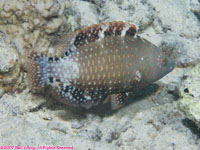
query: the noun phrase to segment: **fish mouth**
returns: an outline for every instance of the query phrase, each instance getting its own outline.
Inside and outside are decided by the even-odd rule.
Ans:
[[[175,63],[171,58],[170,63],[168,68],[168,72],[170,72],[175,68],[176,64]]]
[[[175,64],[173,67],[172,65],[169,69],[169,73],[170,72],[175,68]]]

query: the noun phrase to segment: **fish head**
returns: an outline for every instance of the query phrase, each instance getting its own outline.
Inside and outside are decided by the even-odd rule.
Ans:
[[[167,74],[173,70],[175,66],[175,63],[173,59],[166,55],[161,58],[161,63],[162,71],[161,76],[163,76]]]
[[[153,82],[160,79],[169,73],[174,69],[175,65],[175,63],[173,59],[166,53],[161,49],[158,48],[157,50],[158,50],[157,54],[154,54],[152,57],[152,58],[151,62],[153,62],[153,63],[149,63],[151,70],[150,68],[151,72],[151,81],[153,81]]]

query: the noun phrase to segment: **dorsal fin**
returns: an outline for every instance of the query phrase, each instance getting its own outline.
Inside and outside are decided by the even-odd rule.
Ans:
[[[136,26],[132,24],[127,23],[120,21],[114,21],[112,22],[108,22],[96,24],[92,25],[76,31],[75,32],[71,32],[66,35],[62,36],[55,44],[55,49],[60,52],[59,53],[60,55],[69,56],[70,54],[81,46],[90,42],[92,42],[96,40],[100,40],[106,37],[111,36],[135,36],[136,34]]]
[[[79,30],[77,32],[76,30],[75,38],[73,43],[76,48],[80,47],[81,45],[86,44],[90,42],[92,42],[96,40],[100,40],[104,38],[104,37],[111,36],[135,36],[136,32],[136,28],[135,25],[127,23],[120,21],[113,21],[115,22],[110,22],[95,24]]]
[[[61,57],[65,55],[66,56],[68,56],[71,52],[70,48],[73,44],[73,41],[72,43],[74,36],[75,38],[75,33],[71,32],[66,33],[68,34],[61,36],[58,40],[57,38],[53,45],[56,50],[56,51],[58,55],[59,56]]]

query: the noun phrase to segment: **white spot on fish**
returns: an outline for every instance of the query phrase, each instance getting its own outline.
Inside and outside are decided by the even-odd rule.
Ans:
[[[91,96],[85,96],[86,100],[91,100]]]
[[[125,24],[125,25],[121,33],[121,37],[124,37],[125,36],[127,31],[131,26],[129,24]],[[123,42],[124,42],[124,41],[123,40]]]
[[[136,78],[135,78],[139,83],[141,80],[142,76],[141,72],[137,70],[136,73]]]
[[[109,23],[104,23],[106,24],[103,24],[100,26],[102,30],[103,31],[100,31],[98,35],[99,37],[98,41],[99,39],[99,41],[103,39],[104,37],[104,32],[108,29],[109,25]]]

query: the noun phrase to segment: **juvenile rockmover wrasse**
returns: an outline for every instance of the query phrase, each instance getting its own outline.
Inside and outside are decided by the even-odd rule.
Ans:
[[[173,60],[166,55],[162,49],[157,47],[148,41],[136,35],[136,27],[132,24],[121,22],[116,22],[100,23],[79,30],[69,34],[60,39],[55,48],[64,54],[62,57],[49,57],[34,52],[30,54],[27,60],[29,87],[33,89],[39,89],[47,87],[50,87],[50,92],[54,98],[70,106],[79,106],[87,108],[98,104],[102,100],[111,101],[112,109],[116,109],[122,106],[125,102],[130,92],[136,89],[140,89],[158,80],[173,70],[175,64]]]

